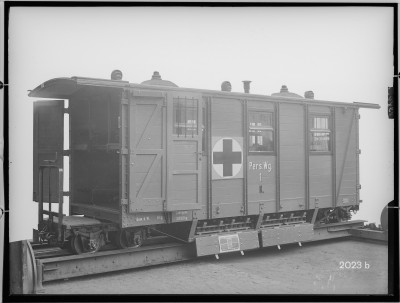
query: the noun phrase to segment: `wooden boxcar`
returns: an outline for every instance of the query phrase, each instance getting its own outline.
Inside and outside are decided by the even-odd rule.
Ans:
[[[360,185],[359,180],[359,108],[380,108],[375,104],[334,102],[315,100],[312,92],[306,92],[305,97],[289,92],[286,86],[282,86],[281,91],[270,96],[236,92],[180,88],[169,81],[163,81],[156,71],[152,79],[141,84],[131,84],[118,77],[113,80],[76,77],[49,80],[30,92],[31,97],[58,99],[34,102],[34,200],[39,202],[39,235],[60,243],[70,240],[77,252],[94,250],[112,238],[123,247],[137,245],[154,230],[187,241],[198,241],[198,255],[214,253],[214,242],[229,244],[225,250],[235,250],[235,242],[241,242],[241,250],[258,245],[258,234],[261,230],[261,245],[266,246],[268,242],[282,243],[284,237],[275,234],[289,229],[286,239],[298,234],[305,240],[316,223],[350,220],[350,212],[358,209]],[[69,195],[70,216],[61,216],[62,210],[55,212],[43,209],[43,203],[62,203],[62,195]],[[63,160],[69,156],[69,191],[62,190],[62,176]],[[69,116],[69,146],[64,147],[64,115]],[[58,228],[54,234],[49,232],[49,221]],[[288,227],[298,227],[295,232]]]

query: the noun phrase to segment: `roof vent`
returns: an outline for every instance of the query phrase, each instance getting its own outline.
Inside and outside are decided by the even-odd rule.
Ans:
[[[243,80],[245,81],[241,81],[243,82],[244,90],[245,93],[249,93],[250,91],[250,85],[251,81],[247,80]]]
[[[123,75],[121,71],[119,70],[113,70],[111,74],[111,80],[122,80]]]
[[[282,85],[281,90],[280,88],[280,93],[288,93],[289,92],[287,86],[286,85]]]
[[[312,91],[307,91],[304,93],[304,97],[308,99],[314,99],[314,92]]]
[[[141,84],[150,85],[165,86],[174,87],[178,87],[177,85],[170,81],[166,80],[162,80],[160,73],[158,71],[154,71],[152,76],[151,80],[147,80],[142,82]]]
[[[151,80],[162,80],[160,75],[158,71],[154,71],[152,76]]]
[[[224,81],[223,83],[222,81],[221,87],[221,91],[231,92],[232,88],[231,83],[228,81]]]
[[[279,93],[273,93],[272,96],[288,97],[293,98],[303,98],[303,97],[297,94],[293,93],[289,91],[287,86],[286,85],[282,85],[282,86]]]

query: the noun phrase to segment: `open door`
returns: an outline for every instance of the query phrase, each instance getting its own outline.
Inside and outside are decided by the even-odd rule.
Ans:
[[[33,153],[33,200],[38,202],[39,196],[39,166],[49,164],[63,168],[63,154],[64,132],[64,100],[51,100],[49,101],[38,101],[34,102]],[[43,178],[43,202],[59,203],[58,180],[59,176],[56,170],[45,170]]]
[[[167,168],[167,192],[166,211],[189,210],[201,209],[201,195],[202,139],[202,96],[199,94],[184,92],[186,93],[170,92],[167,99],[168,115],[167,119],[173,123],[168,123],[167,135],[168,139]]]

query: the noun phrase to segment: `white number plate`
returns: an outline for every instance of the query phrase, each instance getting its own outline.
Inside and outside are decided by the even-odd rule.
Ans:
[[[220,236],[218,237],[219,239],[220,253],[228,252],[233,251],[240,251],[240,244],[239,237],[238,233],[233,235]]]

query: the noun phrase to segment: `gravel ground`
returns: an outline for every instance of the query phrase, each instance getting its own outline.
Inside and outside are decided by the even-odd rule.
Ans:
[[[388,285],[387,246],[383,244],[371,242],[364,242],[356,240],[342,240],[338,241],[325,241],[317,243],[305,243],[300,247],[294,245],[284,246],[279,251],[276,247],[248,252],[243,257],[238,253],[222,255],[218,261],[213,257],[204,257],[191,261],[138,269],[55,282],[44,284],[44,294],[386,294]],[[355,268],[345,269],[345,263],[342,269],[340,262],[353,261],[360,262]]]

